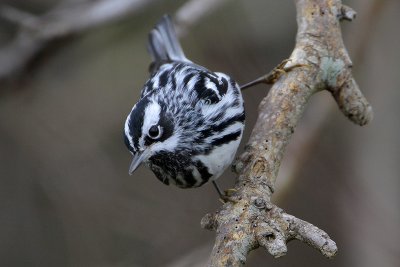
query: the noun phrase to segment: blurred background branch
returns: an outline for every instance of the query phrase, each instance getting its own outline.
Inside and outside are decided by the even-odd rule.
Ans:
[[[132,16],[158,0],[88,0],[76,1],[66,0],[61,2],[44,14],[37,16],[7,5],[0,6],[0,16],[9,21],[18,25],[20,29],[17,33],[15,39],[0,49],[0,81],[8,79],[21,74],[30,62],[53,42],[57,40],[81,33],[88,30]],[[186,2],[176,13],[176,20],[178,24],[178,30],[180,34],[185,34],[189,27],[220,6],[228,0],[208,0],[204,1],[194,0]]]
[[[104,24],[130,16],[144,8],[156,0],[115,0],[75,1],[67,0],[61,2],[43,15],[36,16],[9,6],[0,6],[0,15],[4,18],[19,25],[20,29],[16,35],[15,39],[4,47],[0,48],[0,81],[9,78],[14,75],[20,74],[31,60],[48,46],[52,42],[60,38],[64,38]]]

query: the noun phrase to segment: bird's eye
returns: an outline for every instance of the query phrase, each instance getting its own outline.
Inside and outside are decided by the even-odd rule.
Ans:
[[[148,134],[150,138],[154,139],[158,139],[161,135],[161,128],[158,124],[158,126],[156,125],[154,125],[150,127]]]
[[[209,99],[207,99],[203,102],[207,105],[210,105],[211,104],[211,100]]]

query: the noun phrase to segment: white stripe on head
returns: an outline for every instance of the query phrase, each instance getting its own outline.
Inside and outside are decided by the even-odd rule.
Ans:
[[[133,139],[133,138],[130,134],[129,124],[130,118],[130,113],[129,113],[125,122],[124,129],[125,134],[128,139],[129,143],[132,148],[134,148]]]
[[[199,79],[199,76],[198,75],[194,75],[189,81],[187,84],[186,88],[193,89],[195,85]]]
[[[221,94],[220,96],[219,92],[217,88],[217,85],[208,78],[206,78],[206,80],[205,87],[207,87],[203,89],[207,89],[206,88],[213,90],[217,95],[220,100],[221,98]]]
[[[144,138],[146,137],[151,126],[156,125],[157,125],[160,119],[160,115],[161,109],[160,105],[156,102],[152,101],[146,106],[143,120],[142,133],[141,137],[139,141],[139,145],[144,148]]]

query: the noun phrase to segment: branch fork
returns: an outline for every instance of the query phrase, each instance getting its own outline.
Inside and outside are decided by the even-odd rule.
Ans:
[[[271,202],[271,196],[274,192],[275,182],[284,151],[311,96],[319,91],[328,90],[334,98],[343,114],[358,125],[364,125],[372,119],[372,109],[357,85],[351,73],[352,63],[343,44],[339,20],[353,20],[356,14],[352,9],[341,4],[341,0],[296,0],[298,31],[294,51],[288,60],[282,62],[275,70],[258,80],[264,83],[274,83],[268,94],[260,103],[258,118],[245,151],[234,164],[232,168],[238,175],[232,196],[233,202],[227,202],[216,212],[207,214],[202,220],[201,224],[203,228],[216,231],[216,241],[207,266],[243,266],[250,251],[260,247],[265,248],[273,257],[281,257],[287,253],[287,242],[297,239],[320,251],[326,258],[332,258],[337,252],[337,246],[327,233],[315,226],[283,211]]]
[[[253,236],[245,241],[254,248],[264,247],[270,254],[276,258],[283,256],[287,253],[287,242],[294,239],[302,241],[308,244],[312,247],[318,250],[326,257],[331,258],[336,255],[337,249],[335,242],[331,240],[327,233],[315,226],[311,224],[286,213],[281,209],[274,205],[259,198],[256,198],[251,207],[253,214],[250,216],[240,216],[232,221],[223,222],[227,225],[232,224],[235,230],[230,237],[228,233],[223,236],[221,241],[229,239],[234,239],[238,242],[242,242],[245,234],[240,229],[245,224],[253,232]],[[202,227],[209,230],[218,230],[220,221],[219,212],[212,214],[208,214],[204,216],[201,222]],[[240,263],[245,264],[245,256],[244,251],[234,251],[239,254]],[[230,255],[223,249],[222,244],[216,251],[217,254],[221,254]],[[244,222],[245,217],[251,220]],[[250,205],[243,208],[249,210]]]

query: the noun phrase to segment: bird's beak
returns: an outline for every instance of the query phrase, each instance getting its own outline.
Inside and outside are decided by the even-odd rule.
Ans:
[[[141,152],[138,152],[134,154],[132,161],[129,168],[129,175],[132,175],[133,173],[148,156],[150,154],[150,150],[148,149],[145,150]]]

